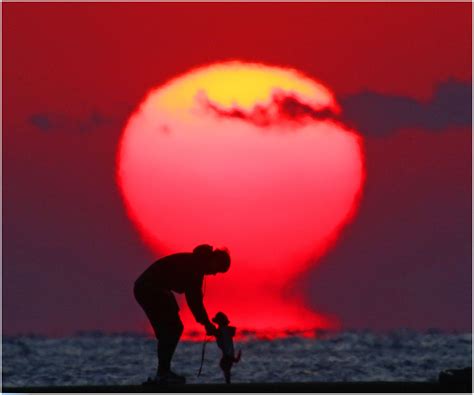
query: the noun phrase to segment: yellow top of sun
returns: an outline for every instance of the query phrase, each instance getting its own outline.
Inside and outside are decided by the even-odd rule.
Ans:
[[[199,95],[204,93],[209,101],[222,108],[230,108],[237,107],[243,110],[249,110],[259,103],[268,103],[274,91],[278,90],[291,93],[308,104],[320,107],[337,107],[333,96],[329,90],[319,83],[292,69],[270,66],[254,63],[244,63],[237,61],[232,61],[194,69],[172,80],[162,87],[152,92],[151,91],[149,104],[155,109],[172,113],[180,113],[188,111],[195,106]]]

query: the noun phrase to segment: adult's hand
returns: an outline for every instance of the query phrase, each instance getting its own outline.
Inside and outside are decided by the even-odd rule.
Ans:
[[[205,324],[206,334],[206,335],[211,336],[216,336],[217,334],[217,329],[213,324],[209,322],[210,323]]]

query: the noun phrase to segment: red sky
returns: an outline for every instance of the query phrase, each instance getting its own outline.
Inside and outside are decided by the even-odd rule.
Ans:
[[[113,178],[116,147],[124,119],[149,89],[190,68],[219,60],[240,59],[294,67],[325,83],[340,98],[368,91],[427,102],[439,83],[454,79],[469,86],[471,82],[471,3],[309,3],[175,4],[143,3],[63,4],[3,3],[3,324],[5,333],[32,332],[59,334],[88,329],[138,330],[143,316],[130,294],[133,281],[153,258],[152,253],[143,245],[126,217]],[[312,304],[338,316],[346,327],[383,329],[407,326],[417,328],[470,329],[471,321],[471,255],[471,133],[470,124],[438,131],[416,129],[398,130],[384,136],[365,138],[368,171],[365,195],[354,223],[346,231],[336,247],[304,281]],[[89,119],[93,110],[112,120],[82,129],[76,125]],[[36,115],[59,121],[60,126],[42,130],[30,120]],[[386,300],[393,308],[385,310],[373,300]]]

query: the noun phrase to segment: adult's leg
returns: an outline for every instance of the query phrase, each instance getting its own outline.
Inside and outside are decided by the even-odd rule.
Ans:
[[[148,314],[157,339],[157,354],[158,360],[157,375],[162,376],[169,372],[171,367],[171,361],[184,328],[181,320],[179,316],[179,307],[172,292],[167,290],[162,290],[154,295],[154,302],[147,314]]]
[[[135,291],[136,298],[146,314],[153,328],[157,342],[157,376],[161,376],[170,371],[171,361],[184,328],[179,315],[179,307],[172,292],[168,290],[152,289],[141,290]]]
[[[171,370],[171,361],[184,328],[177,311],[174,316],[165,321],[157,324],[157,338],[158,340],[157,345],[158,365],[157,372],[158,376],[162,376]]]

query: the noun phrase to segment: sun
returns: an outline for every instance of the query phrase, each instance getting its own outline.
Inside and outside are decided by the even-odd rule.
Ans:
[[[254,63],[233,61],[213,64],[191,70],[151,90],[129,119],[122,134],[117,155],[117,181],[129,216],[146,243],[159,255],[191,250],[202,243],[228,247],[233,263],[229,272],[208,280],[205,299],[210,314],[223,310],[235,325],[255,329],[281,330],[334,326],[337,321],[306,308],[301,295],[284,293],[289,284],[334,243],[343,227],[353,216],[360,198],[365,175],[361,137],[357,132],[348,128],[337,119],[340,109],[331,91],[321,83],[293,69]],[[188,312],[184,308],[185,328],[194,329]]]
[[[180,113],[186,115],[195,104],[196,92],[205,92],[209,100],[223,107],[237,107],[248,110],[257,104],[267,102],[275,89],[296,93],[300,98],[317,107],[326,107],[337,108],[334,98],[327,88],[308,78],[295,70],[252,64],[244,65],[240,62],[234,61],[196,69],[184,78],[178,78],[174,79],[160,89],[160,94],[155,96],[149,103],[151,112],[156,108],[171,113]]]

